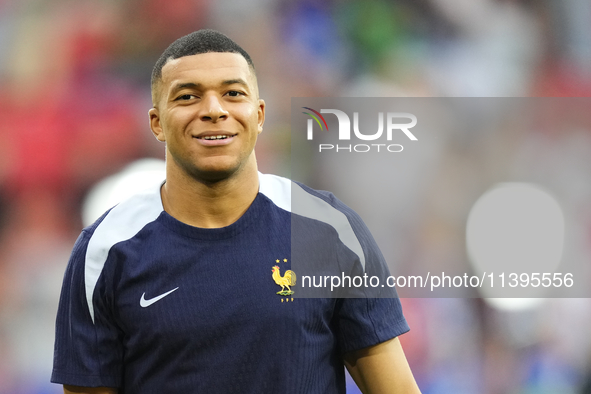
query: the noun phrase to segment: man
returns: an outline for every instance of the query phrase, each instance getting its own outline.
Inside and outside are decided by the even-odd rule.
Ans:
[[[383,260],[368,232],[355,214],[328,193],[317,192],[282,178],[258,173],[254,147],[265,120],[265,102],[259,98],[254,66],[248,54],[228,37],[211,30],[201,30],[173,42],[157,62],[152,75],[153,108],[149,111],[150,127],[156,138],[166,144],[166,181],[161,187],[141,193],[117,205],[79,235],[65,275],[57,321],[53,382],[63,383],[65,393],[344,393],[344,363],[364,393],[419,393],[397,338],[408,329],[397,298],[371,299],[294,298],[291,286],[296,286],[296,276],[291,269],[292,225],[303,228],[311,248],[350,266],[383,269]],[[292,213],[290,200],[293,189],[322,209],[310,215]],[[336,211],[345,221],[335,226],[333,218]]]

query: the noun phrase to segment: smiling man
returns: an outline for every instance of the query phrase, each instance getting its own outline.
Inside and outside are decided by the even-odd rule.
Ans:
[[[397,337],[408,330],[398,298],[339,299],[335,298],[293,299],[297,278],[291,267],[292,228],[304,228],[312,249],[337,260],[342,266],[386,272],[385,263],[368,231],[356,214],[331,195],[285,179],[258,173],[254,149],[265,119],[265,102],[259,98],[254,66],[248,54],[229,38],[212,30],[202,30],[176,40],[159,58],[152,75],[153,108],[149,112],[151,131],[166,146],[166,181],[157,188],[137,194],[114,207],[79,235],[65,275],[58,314],[52,381],[63,384],[65,393],[345,393],[345,365],[364,393],[419,393]],[[323,210],[309,216],[291,213],[291,191],[295,191]],[[336,227],[330,219],[336,213],[347,219]],[[342,235],[354,234],[353,240]]]

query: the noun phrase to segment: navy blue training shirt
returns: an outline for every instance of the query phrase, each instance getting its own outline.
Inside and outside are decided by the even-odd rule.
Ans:
[[[216,229],[195,228],[176,220],[163,210],[159,187],[134,196],[113,208],[81,233],[75,245],[65,274],[57,319],[52,382],[87,387],[116,387],[124,394],[177,393],[345,393],[343,353],[377,344],[406,332],[408,328],[398,298],[297,298],[302,275],[292,264],[292,230],[302,233],[305,245],[300,253],[317,262],[331,261],[348,272],[362,272],[369,269],[387,271],[383,258],[367,229],[358,216],[329,193],[316,191],[281,177],[259,174],[260,188],[257,197],[243,216],[230,226]],[[290,296],[285,285],[292,268],[297,279]],[[292,207],[292,196],[302,203]],[[279,277],[273,275],[274,266],[279,267]]]

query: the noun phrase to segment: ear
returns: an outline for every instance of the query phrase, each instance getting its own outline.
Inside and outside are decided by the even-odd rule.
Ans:
[[[158,141],[162,142],[166,141],[165,135],[162,128],[158,108],[151,108],[149,111],[149,121],[151,130]]]
[[[261,99],[258,99],[258,133],[260,134],[263,130],[263,126],[265,119],[265,101]]]

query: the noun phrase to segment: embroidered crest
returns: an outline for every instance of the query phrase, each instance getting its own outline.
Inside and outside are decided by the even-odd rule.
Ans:
[[[295,292],[290,288],[296,284],[296,274],[291,270],[285,271],[284,276],[281,275],[279,266],[275,265],[272,269],[272,277],[277,285],[281,286],[281,291],[277,292],[278,295],[287,296],[291,296]],[[288,259],[283,259],[285,263]]]

